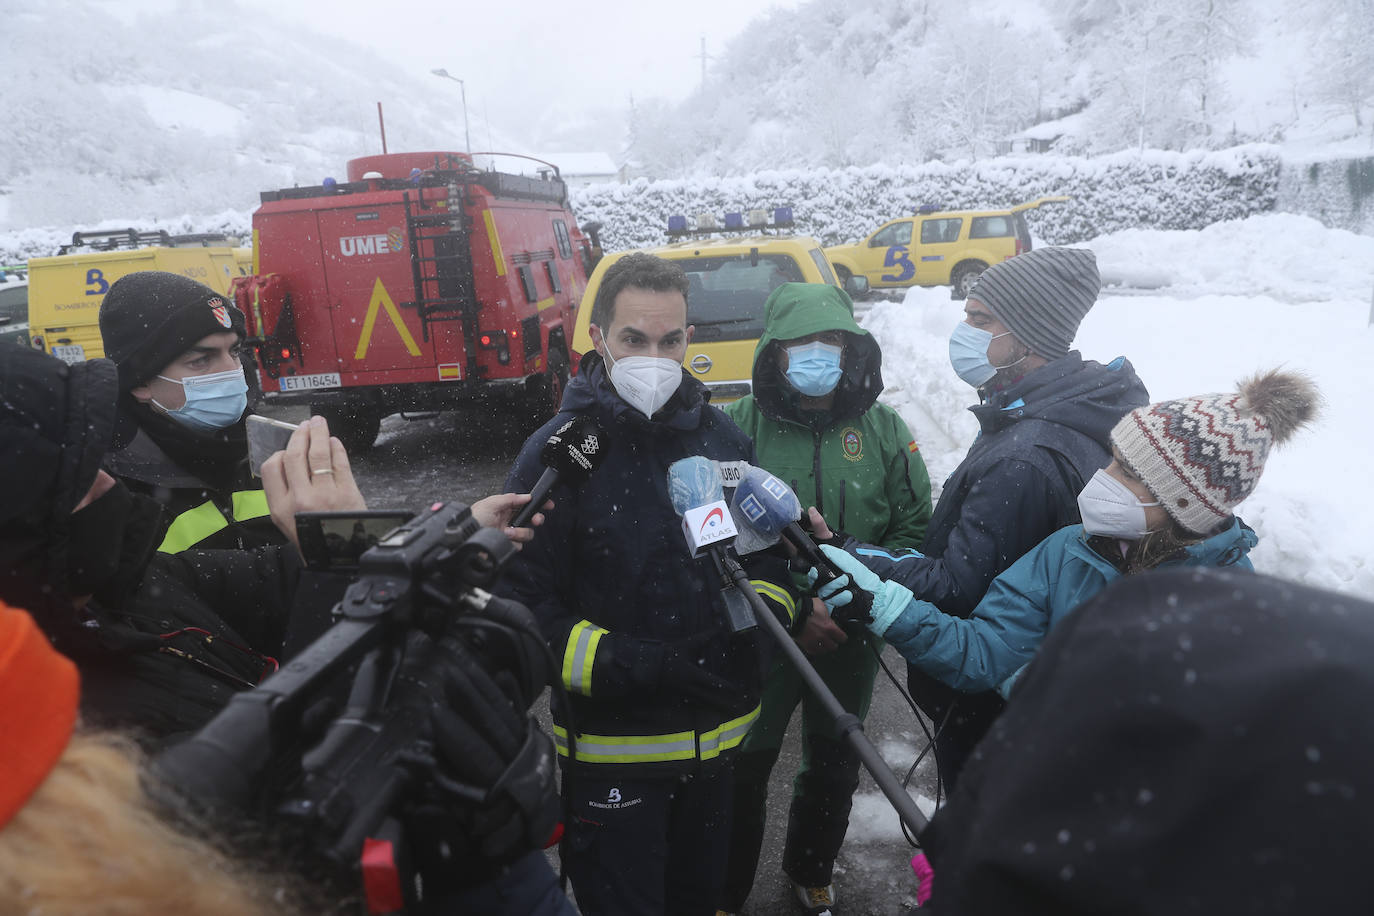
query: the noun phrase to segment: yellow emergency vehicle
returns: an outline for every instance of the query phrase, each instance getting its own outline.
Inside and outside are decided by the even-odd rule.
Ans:
[[[32,346],[72,363],[105,355],[98,325],[99,307],[111,284],[126,274],[146,270],[160,270],[182,274],[228,295],[230,282],[251,268],[251,249],[237,246],[234,239],[219,234],[170,235],[166,231],[124,230],[74,233],[71,244],[62,246],[56,255],[29,259],[28,320]]]
[[[827,247],[825,251],[841,277],[863,276],[872,288],[950,285],[952,298],[963,300],[983,269],[1032,249],[1032,240],[1023,213],[1045,204],[1070,200],[1067,196],[1043,197],[1007,209],[941,211],[933,207],[921,207],[914,215],[890,220],[857,244]]]
[[[770,214],[764,210],[725,214],[723,223],[712,214],[700,214],[691,228],[687,216],[670,216],[668,234],[672,241],[664,246],[639,250],[679,263],[689,280],[688,322],[696,328],[684,362],[688,370],[712,390],[712,404],[721,405],[750,393],[754,352],[764,329],[764,303],[775,287],[788,281],[841,285],[828,259],[815,238],[786,233],[793,225],[790,207],[778,207]],[[578,357],[593,350],[589,329],[592,307],[606,270],[630,251],[605,255],[590,278],[577,314],[572,345]],[[851,295],[866,292],[867,285],[860,276],[847,285]]]

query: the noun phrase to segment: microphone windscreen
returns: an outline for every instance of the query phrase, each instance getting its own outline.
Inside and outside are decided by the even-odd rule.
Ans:
[[[674,462],[670,465],[667,475],[667,485],[670,500],[676,513],[680,516],[690,509],[723,499],[723,483],[719,468],[715,461],[701,456],[692,456]]]
[[[760,468],[751,466],[743,474],[735,490],[730,509],[738,527],[750,529],[771,543],[776,542],[782,531],[789,523],[797,521],[801,515],[800,501],[790,487],[775,476]]]
[[[600,440],[602,430],[593,418],[579,415],[559,427],[549,438],[541,449],[540,458],[543,465],[558,472],[560,481],[576,485],[585,481],[604,459],[605,450]]]

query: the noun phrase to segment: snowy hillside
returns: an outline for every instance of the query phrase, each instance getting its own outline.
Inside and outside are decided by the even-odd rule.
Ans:
[[[1104,153],[1133,148],[1214,148],[1250,141],[1290,143],[1304,151],[1341,144],[1368,155],[1374,89],[1374,6],[1349,0],[1317,0],[1300,5],[1273,0],[991,0],[974,4],[945,0],[815,0],[794,11],[774,11],[741,34],[727,50],[705,90],[680,105],[640,104],[632,116],[629,157],[649,175],[742,174],[765,168],[861,165],[983,158],[1007,147],[1022,151],[1030,138],[1054,142],[1057,152]]]
[[[461,148],[462,118],[452,83],[407,74],[358,46],[251,15],[232,2],[182,3],[170,14],[84,0],[12,0],[6,4],[0,71],[5,100],[4,130],[0,130],[0,228],[60,225],[86,229],[107,218],[122,223],[255,208],[259,191],[319,181],[327,175],[342,175],[346,159],[381,152],[377,102],[383,100],[388,147],[409,150]]]
[[[622,99],[588,98],[588,108],[547,119],[519,109],[472,112],[472,143],[482,149],[561,151],[554,141],[579,123],[580,150],[601,149],[652,177],[739,175],[768,169],[920,164],[930,159],[986,158],[1003,145],[1057,137],[1060,153],[1098,153],[1143,145],[1176,150],[1263,139],[1305,156],[1369,152],[1374,82],[1374,24],[1369,3],[1329,0],[1287,6],[1278,0],[1144,0],[1139,4],[1110,0],[811,0],[794,9],[776,9],[754,22],[712,60],[704,89],[677,105],[646,97],[629,81]],[[453,83],[389,63],[368,48],[365,21],[354,44],[231,0],[104,3],[96,0],[9,0],[5,7],[0,74],[6,106],[0,143],[0,230],[42,227],[84,228],[252,211],[259,192],[340,174],[347,159],[381,151],[376,102],[384,104],[389,149],[458,149],[465,126]],[[493,35],[519,54],[517,35]],[[390,15],[405,16],[413,7],[401,2]]]

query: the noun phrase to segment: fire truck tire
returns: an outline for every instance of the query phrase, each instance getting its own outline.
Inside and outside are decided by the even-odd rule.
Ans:
[[[536,428],[556,413],[561,403],[570,375],[570,363],[564,351],[554,345],[550,345],[548,355],[548,366],[546,371],[528,393],[526,406],[529,420]]]
[[[380,429],[381,415],[374,411],[363,408],[351,408],[329,407],[327,408],[313,408],[312,413],[323,416],[328,424],[330,433],[339,438],[349,453],[363,453],[370,449]]]

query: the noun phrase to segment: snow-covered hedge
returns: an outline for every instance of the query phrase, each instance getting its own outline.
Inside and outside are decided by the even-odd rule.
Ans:
[[[1055,244],[1074,243],[1126,228],[1191,229],[1274,209],[1281,163],[1277,147],[1251,145],[1213,152],[1130,152],[1095,158],[1046,156],[993,159],[953,164],[933,163],[917,167],[878,166],[816,171],[767,171],[735,178],[647,181],[589,186],[572,191],[572,204],[580,222],[599,221],[607,251],[662,244],[669,214],[721,213],[790,204],[800,232],[814,236],[827,245],[857,241],[885,221],[911,212],[923,205],[955,209],[1009,206],[1043,196],[1070,195],[1072,201],[1031,211],[1027,218],[1036,237]]]
[[[1312,216],[1328,226],[1374,236],[1374,156],[1304,161],[1292,161],[1284,163],[1277,206],[1284,211]]]
[[[799,232],[815,236],[827,245],[858,241],[883,222],[929,204],[945,209],[1009,206],[1043,196],[1070,195],[1073,200],[1031,211],[1026,215],[1036,238],[1055,244],[1075,243],[1129,228],[1194,229],[1275,209],[1282,161],[1276,146],[1252,145],[1213,152],[1129,152],[1094,158],[1046,155],[905,167],[886,166],[808,171],[764,171],[749,176],[594,185],[571,190],[573,208],[581,225],[594,220],[603,224],[602,239],[608,252],[663,244],[668,215],[792,206]],[[80,229],[161,228],[171,232],[223,232],[248,238],[251,213],[226,210],[218,215],[161,221],[112,221]],[[70,230],[28,230],[0,235],[0,264],[18,264],[30,257],[53,254],[70,236]]]

